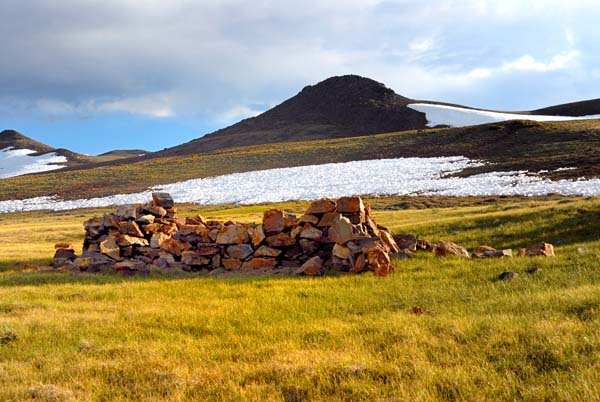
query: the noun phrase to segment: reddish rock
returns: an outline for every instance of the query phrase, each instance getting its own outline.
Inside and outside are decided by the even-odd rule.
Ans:
[[[316,241],[320,241],[322,237],[322,231],[314,227],[307,223],[304,226],[299,234],[300,238],[303,238],[312,240]]]
[[[266,246],[262,245],[264,246],[260,246],[254,253],[254,257],[277,257],[283,252],[280,250],[276,249]]]
[[[169,253],[176,256],[181,256],[183,250],[186,248],[184,243],[178,240],[172,239],[173,238],[169,238],[164,240],[163,241],[160,245],[160,249]]]
[[[316,225],[319,223],[319,219],[317,216],[311,215],[303,215],[298,221],[299,224],[304,223],[309,223],[315,225]]]
[[[418,240],[416,236],[409,234],[397,234],[392,236],[396,243],[401,250],[408,250],[412,252],[416,252]]]
[[[249,242],[249,236],[247,232],[247,228],[241,224],[235,224],[226,226],[219,230],[216,239],[216,243],[221,244],[241,244]]]
[[[165,208],[158,206],[156,206],[152,204],[153,205],[148,205],[144,206],[143,211],[144,212],[154,216],[158,218],[161,218],[166,216],[168,212]]]
[[[337,211],[341,213],[353,213],[351,214],[358,213],[364,216],[365,212],[365,208],[362,199],[359,197],[342,197],[337,200]]]
[[[555,257],[554,248],[552,244],[541,242],[542,243],[537,243],[530,246],[526,249],[525,256],[536,256]]]
[[[318,200],[311,203],[307,210],[306,209],[305,215],[318,215],[333,211],[336,209],[336,205],[334,201],[326,199],[321,199],[323,200]]]
[[[268,236],[280,233],[285,229],[286,223],[286,216],[285,212],[279,209],[272,209],[274,210],[265,211],[263,217],[263,228],[266,235]]]
[[[290,237],[287,233],[280,233],[278,234],[273,236],[267,237],[266,241],[269,246],[272,247],[286,247],[295,244],[295,240]]]
[[[214,245],[200,245],[197,250],[200,255],[206,256],[210,256],[221,253],[220,252],[220,248],[218,246]]]
[[[299,225],[295,227],[294,227],[290,233],[290,237],[293,239],[296,239],[301,232],[303,231],[304,227],[305,226]]]
[[[206,228],[202,225],[193,225],[186,224],[179,226],[179,231],[178,233],[184,236],[188,236],[194,234],[198,234],[202,233],[205,229]]]
[[[227,247],[227,253],[229,257],[235,259],[244,260],[255,252],[250,244],[241,244],[239,245],[234,245]]]
[[[469,254],[465,248],[456,244],[456,243],[441,240],[438,243],[434,245],[434,254],[438,257],[454,256],[458,256],[466,258],[469,258]]]
[[[221,255],[217,254],[215,255],[213,255],[211,259],[211,263],[212,267],[217,268],[221,266]]]
[[[366,258],[367,264],[370,270],[374,272],[378,276],[385,276],[389,274],[393,267],[390,261],[390,257],[386,250],[382,247],[371,251],[367,254]]]
[[[187,217],[185,218],[185,222],[186,224],[195,225],[201,225],[205,226],[207,225],[207,221],[206,220],[203,216],[199,215],[194,216],[196,217]]]
[[[144,235],[135,221],[126,221],[119,223],[119,233],[124,234],[136,237],[144,237]]]
[[[353,270],[355,273],[359,273],[364,272],[368,270],[368,267],[365,255],[363,254],[359,254],[355,261],[353,266]]]
[[[252,258],[248,260],[243,263],[241,269],[244,270],[249,270],[265,268],[271,269],[277,267],[277,260],[270,258],[263,258],[257,257],[259,258]]]
[[[377,224],[373,221],[371,217],[366,217],[365,220],[364,225],[371,236],[378,236],[380,235],[380,231]]]
[[[328,233],[328,237],[336,243],[343,245],[354,238],[353,231],[353,226],[348,218],[341,216],[337,216],[333,224],[330,228]]]
[[[302,265],[295,273],[296,275],[300,275],[315,276],[323,274],[323,262],[320,257],[316,256],[311,258]]]
[[[154,223],[155,219],[155,216],[151,214],[147,214],[143,215],[139,215],[136,220],[137,223],[143,225],[151,224]]]
[[[166,209],[173,208],[175,204],[170,194],[163,192],[154,192],[152,195],[153,200],[155,205],[159,207],[162,207]]]
[[[334,221],[337,217],[341,215],[337,212],[326,212],[320,220],[317,225],[319,227],[328,227],[332,226]]]
[[[221,264],[228,270],[236,270],[240,269],[242,265],[242,261],[238,259],[226,258],[221,259]]]

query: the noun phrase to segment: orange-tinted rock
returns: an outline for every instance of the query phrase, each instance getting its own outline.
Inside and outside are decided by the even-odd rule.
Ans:
[[[154,233],[151,238],[150,245],[151,248],[157,249],[161,248],[162,243],[167,240],[170,239],[170,236],[166,234],[162,233]]]
[[[335,256],[341,259],[347,259],[352,255],[352,251],[348,248],[344,246],[340,245],[336,243],[334,246],[332,253]]]
[[[119,223],[119,232],[122,234],[128,235],[136,237],[144,237],[143,233],[140,229],[138,225],[135,221],[125,221]]]
[[[340,215],[334,221],[333,225],[329,228],[328,237],[335,242],[344,246],[346,243],[354,238],[353,231],[353,226],[348,218],[344,217]]]
[[[322,227],[328,227],[332,226],[334,221],[336,217],[340,215],[338,212],[328,212],[323,215],[323,216],[318,223],[317,226]]]
[[[219,229],[216,239],[216,243],[221,244],[238,244],[247,243],[249,240],[249,236],[247,232],[247,228],[243,225],[239,224],[234,224],[232,225],[224,226],[220,231]]]
[[[366,259],[364,254],[359,254],[354,263],[353,267],[353,271],[356,273],[364,272],[368,270],[368,267]]]
[[[236,270],[240,269],[242,265],[242,261],[238,259],[226,258],[221,259],[221,263],[226,269],[231,270]]]
[[[366,258],[367,264],[370,270],[374,272],[378,276],[385,276],[389,274],[393,267],[390,262],[390,258],[388,252],[381,247],[379,249],[373,250],[367,254]]]
[[[147,246],[150,244],[149,243],[146,239],[138,237],[131,236],[126,234],[119,236],[117,242],[118,245],[122,247],[130,246],[135,245],[143,246]]]
[[[119,218],[124,219],[136,219],[137,215],[137,206],[135,205],[123,205],[118,207],[116,214]]]
[[[537,243],[530,246],[526,249],[526,256],[538,256],[555,257],[555,254],[553,245],[548,243],[543,242],[541,243]]]
[[[285,229],[286,223],[286,215],[283,210],[277,209],[272,209],[274,210],[265,211],[263,217],[263,230],[267,236],[276,234],[281,232]]]
[[[322,214],[334,211],[336,207],[336,205],[334,201],[326,199],[321,199],[323,200],[318,200],[311,203],[307,210],[306,209],[305,215],[313,215]]]
[[[205,229],[206,228],[202,225],[194,225],[184,224],[179,227],[179,233],[184,236],[188,236],[194,234],[198,234],[202,233]]]
[[[145,225],[154,223],[155,220],[155,216],[150,214],[145,214],[143,215],[138,215],[136,222],[141,225]]]
[[[465,248],[456,244],[456,243],[441,240],[438,243],[434,245],[434,254],[438,257],[454,256],[458,256],[466,258],[469,258],[469,254]]]
[[[74,250],[75,248],[73,244],[71,243],[63,242],[59,242],[61,243],[56,243],[54,246],[55,249],[63,249]]]
[[[264,232],[263,225],[258,225],[253,229],[252,234],[252,243],[255,248],[260,246],[260,244],[264,241],[266,237]]]
[[[143,208],[143,212],[147,213],[159,218],[165,217],[168,213],[166,209],[162,207],[153,205],[148,205],[148,204]]]
[[[105,255],[111,258],[116,259],[120,259],[120,250],[115,237],[107,237],[107,239],[100,243],[100,252]]]
[[[219,254],[220,250],[221,249],[217,246],[207,245],[201,245],[197,250],[200,255],[209,256],[216,255],[214,254]]]
[[[322,275],[323,271],[323,262],[320,257],[314,256],[305,262],[295,273],[297,275],[302,275],[313,276]]]
[[[267,244],[271,247],[284,247],[289,246],[295,244],[295,240],[290,237],[287,233],[279,233],[279,234],[272,236],[268,237],[266,240]]]
[[[409,234],[397,234],[393,236],[396,243],[400,249],[404,250],[408,250],[412,252],[416,252],[417,248],[418,240],[416,236]]]
[[[260,246],[254,253],[254,257],[277,257],[283,252],[280,250],[276,249],[263,245],[264,246]]]
[[[303,231],[304,227],[305,226],[299,225],[295,227],[294,227],[290,233],[290,237],[293,239],[296,239],[301,232]]]
[[[380,230],[379,232],[379,236],[388,247],[390,251],[395,253],[401,251],[391,234],[385,230]]]
[[[266,258],[259,257],[255,258],[251,258],[243,263],[241,269],[244,270],[249,270],[256,269],[267,268],[271,269],[277,267],[277,260],[270,258]]]
[[[166,209],[173,208],[175,203],[170,194],[163,192],[154,192],[152,195],[153,200],[155,205]]]
[[[353,213],[365,214],[365,208],[362,199],[359,197],[342,197],[337,200],[337,211],[341,213],[350,213],[355,214]]]
[[[189,217],[185,218],[185,223],[191,225],[202,225],[206,226],[207,225],[207,221],[206,220],[203,216],[199,215],[194,216],[196,217]]]

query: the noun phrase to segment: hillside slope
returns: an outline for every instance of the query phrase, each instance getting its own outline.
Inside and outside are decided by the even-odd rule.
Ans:
[[[399,95],[382,84],[370,79],[354,75],[346,75],[327,79],[315,85],[306,87],[297,95],[256,117],[247,119],[228,127],[187,143],[156,153],[153,157],[181,155],[211,151],[222,148],[235,147],[272,143],[345,137],[426,128],[425,114],[406,107],[412,100]]]
[[[596,99],[575,102],[552,106],[532,111],[530,112],[533,114],[550,115],[583,116],[600,114],[600,98]]]

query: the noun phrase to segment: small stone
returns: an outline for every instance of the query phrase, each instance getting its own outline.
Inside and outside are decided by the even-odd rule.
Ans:
[[[323,215],[323,216],[318,222],[317,226],[320,227],[328,227],[332,226],[334,221],[340,214],[341,213],[335,212],[328,212]]]
[[[75,259],[75,253],[73,249],[72,249],[58,248],[60,249],[56,249],[54,256],[55,259],[60,258],[71,260]]]
[[[585,247],[578,247],[576,250],[577,254],[585,254],[589,253],[589,249]]]
[[[380,230],[379,232],[379,236],[388,247],[391,252],[399,252],[400,250],[399,246],[397,244],[391,234],[386,230]]]
[[[179,227],[179,231],[178,233],[183,236],[187,236],[195,234],[199,234],[203,232],[205,228],[203,225],[194,225],[184,224]]]
[[[509,281],[515,279],[519,276],[518,273],[510,271],[505,271],[499,275],[498,280],[503,281]]]
[[[252,236],[252,244],[255,248],[260,246],[261,243],[265,240],[266,236],[264,232],[263,225],[258,225],[253,229]]]
[[[159,206],[156,206],[152,204],[153,205],[148,205],[144,206],[143,211],[154,216],[158,218],[162,218],[166,216],[168,211],[164,208]]]
[[[295,273],[297,275],[302,275],[313,276],[322,275],[323,271],[323,262],[320,257],[316,256],[311,258],[302,265]]]
[[[255,252],[251,245],[247,244],[241,244],[239,245],[234,245],[227,247],[227,253],[229,257],[235,259],[244,260]]]
[[[137,217],[136,221],[138,224],[145,225],[154,223],[155,219],[155,216],[150,214],[144,214],[146,215],[141,215]]]
[[[464,257],[465,258],[469,258],[469,254],[465,248],[456,244],[456,243],[441,240],[434,247],[434,252],[437,257],[456,256]]]
[[[176,256],[181,256],[182,252],[187,248],[185,243],[174,239],[170,238],[165,240],[160,244],[160,249],[169,253]]]
[[[137,206],[133,205],[123,205],[117,208],[116,214],[118,217],[125,220],[130,219],[136,219],[137,215]]]
[[[555,257],[554,248],[552,244],[541,242],[542,243],[537,243],[530,246],[526,249],[525,256],[536,256]]]
[[[170,194],[163,192],[154,192],[152,195],[153,200],[155,205],[166,209],[173,208],[175,204],[173,199]]]
[[[417,244],[418,240],[416,236],[411,234],[397,234],[392,236],[393,237],[398,246],[401,250],[406,249],[412,252],[416,252],[417,248]]]
[[[214,245],[202,245],[198,247],[197,251],[200,255],[207,256],[212,256],[220,253],[220,249],[218,246]]]
[[[145,246],[149,246],[149,243],[147,239],[132,236],[128,235],[120,235],[117,239],[117,244],[122,247],[133,246],[131,245]]]

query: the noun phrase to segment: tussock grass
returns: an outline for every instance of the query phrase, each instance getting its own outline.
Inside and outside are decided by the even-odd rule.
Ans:
[[[514,400],[590,401],[600,399],[600,231],[600,199],[586,199],[512,200],[507,198],[491,204],[412,210],[391,210],[398,200],[379,200],[376,220],[398,232],[412,232],[432,240],[451,239],[471,248],[481,244],[517,248],[538,240],[554,241],[558,255],[555,259],[527,258],[488,260],[437,259],[428,254],[397,262],[397,272],[385,279],[369,275],[316,278],[274,278],[218,280],[200,276],[172,278],[158,276],[125,278],[113,275],[85,275],[75,278],[63,274],[21,273],[15,262],[49,260],[55,239],[80,242],[82,218],[102,211],[0,215],[0,340],[0,381],[0,400],[80,401],[85,400],[205,401],[210,400],[312,401],[317,400],[349,401]],[[183,207],[183,214],[201,212],[210,217],[257,220],[268,205],[241,207]],[[520,277],[508,283],[494,280],[506,269],[518,272]],[[281,204],[292,211],[302,211],[304,203]],[[541,269],[533,275],[525,272],[534,265]],[[587,247],[587,254],[576,253],[577,247]],[[413,307],[420,307],[425,314],[413,314]]]

